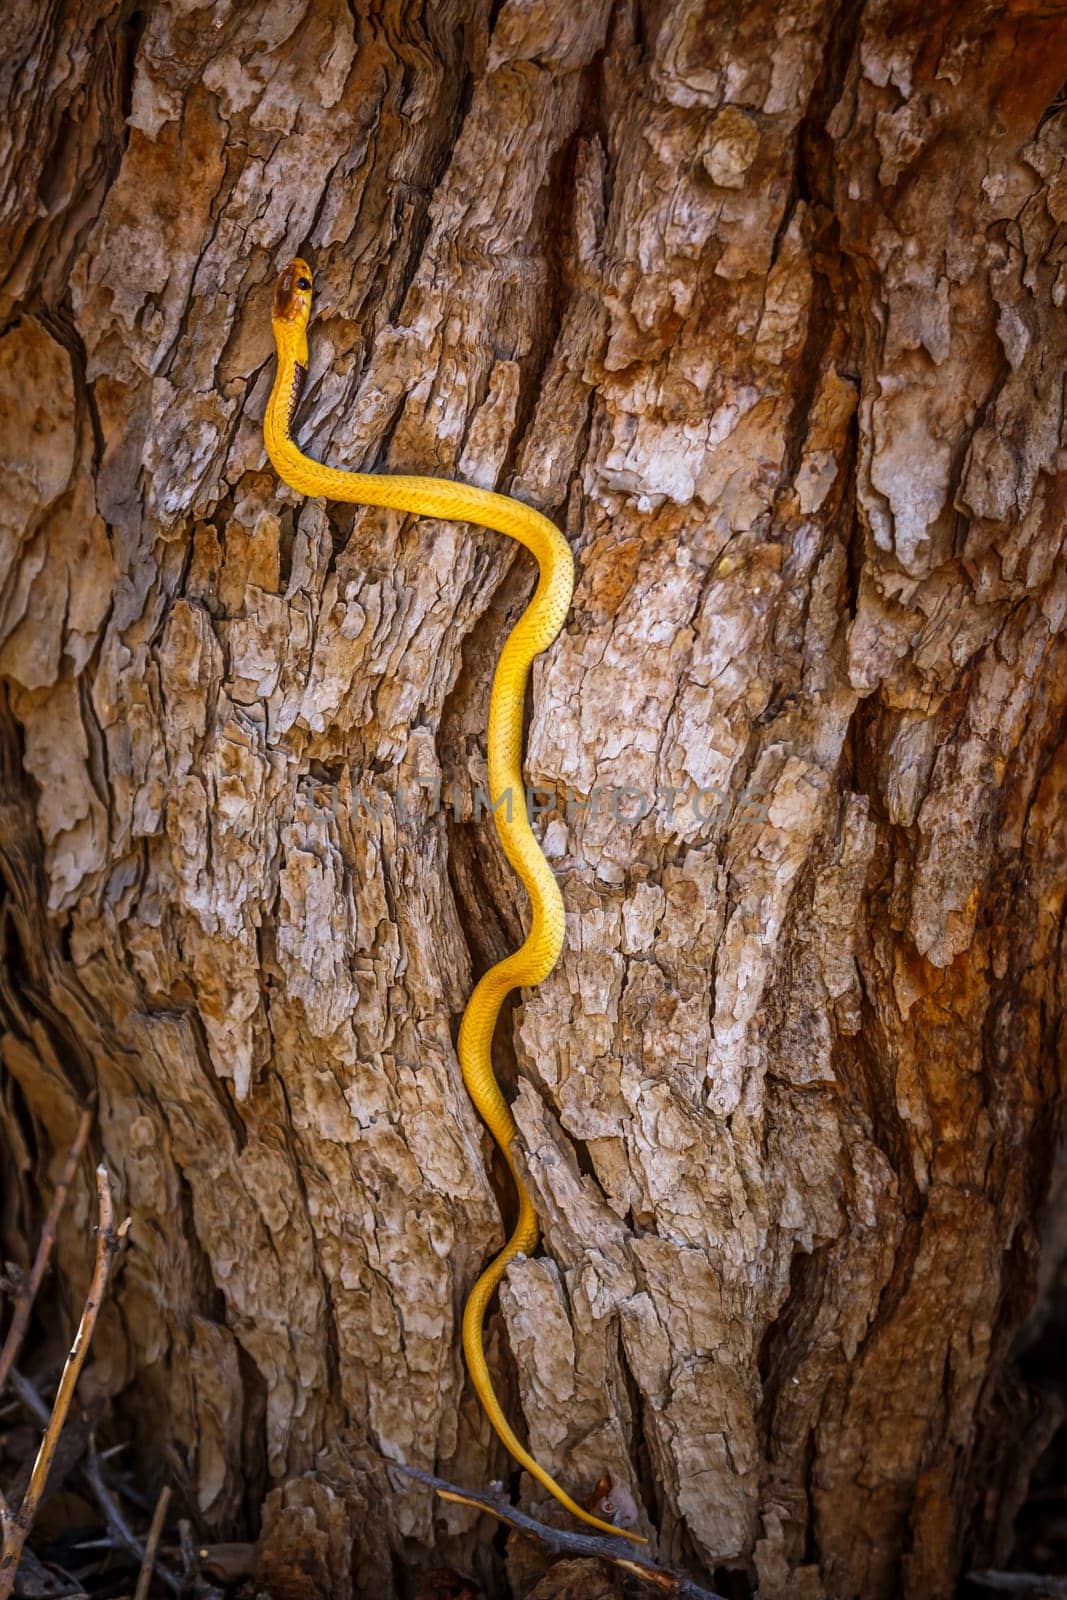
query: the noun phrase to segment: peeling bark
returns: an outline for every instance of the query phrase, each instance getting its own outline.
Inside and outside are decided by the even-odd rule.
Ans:
[[[464,1380],[457,1325],[466,1288],[501,1237],[503,1188],[459,1077],[452,1041],[473,977],[521,937],[525,906],[478,803],[491,666],[532,584],[525,558],[487,531],[299,500],[268,471],[259,431],[271,374],[269,299],[275,271],[298,250],[315,261],[318,312],[298,437],[311,454],[352,467],[453,474],[518,494],[560,520],[578,558],[575,608],[534,683],[527,772],[555,804],[539,824],[567,901],[563,962],[507,1019],[498,1046],[545,1235],[544,1254],[510,1269],[489,1353],[539,1460],[580,1495],[607,1473],[668,1565],[745,1572],[762,1600],[949,1596],[965,1549],[1004,1557],[1005,1362],[1035,1282],[1039,1215],[1055,1148],[1062,1054],[1067,666],[1063,474],[1067,21],[1035,3],[553,4],[147,6],[18,0],[6,27],[0,173],[0,662],[5,971],[0,983],[5,1255],[21,1260],[88,1087],[99,1091],[101,1141],[131,1226],[129,1254],[95,1338],[93,1380],[135,1432],[149,1472],[163,1441],[205,1538],[262,1532],[258,1578],[280,1595],[302,1529],[310,1552],[292,1593],[391,1595],[397,1561],[459,1567],[500,1585],[492,1529],[387,1482],[377,1452],[478,1487],[509,1469]],[[75,1304],[90,1194],[83,1184],[56,1247]]]

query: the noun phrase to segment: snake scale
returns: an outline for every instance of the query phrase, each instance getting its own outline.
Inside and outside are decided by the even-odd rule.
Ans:
[[[556,526],[538,511],[510,497],[453,481],[420,476],[368,474],[329,467],[302,454],[290,432],[308,367],[307,329],[312,306],[312,274],[306,262],[297,258],[281,273],[275,289],[272,320],[278,365],[264,420],[264,442],[278,476],[300,494],[343,502],[381,506],[416,515],[479,524],[518,541],[537,558],[540,576],[533,598],[505,642],[492,683],[488,720],[488,777],[492,804],[509,794],[520,802],[493,809],[494,820],[506,857],[528,892],[532,914],[529,931],[521,947],[486,972],[474,988],[461,1022],[457,1050],[467,1091],[505,1158],[518,1194],[518,1218],[507,1244],[481,1273],[466,1302],[462,1330],[463,1348],[475,1391],[492,1425],[512,1456],[574,1516],[601,1530],[644,1543],[639,1537],[593,1515],[567,1495],[516,1437],[495,1394],[484,1353],[483,1327],[490,1300],[514,1256],[534,1251],[540,1237],[537,1217],[510,1148],[518,1130],[491,1065],[491,1043],[502,1002],[515,988],[540,984],[556,965],[564,940],[564,914],[561,893],[527,819],[522,763],[524,700],[533,659],[555,640],[569,611],[573,590],[573,561],[569,546]]]

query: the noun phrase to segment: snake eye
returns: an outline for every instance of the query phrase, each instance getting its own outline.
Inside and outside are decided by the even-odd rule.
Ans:
[[[311,280],[303,276],[297,279],[297,288],[303,291],[309,291],[312,287]]]

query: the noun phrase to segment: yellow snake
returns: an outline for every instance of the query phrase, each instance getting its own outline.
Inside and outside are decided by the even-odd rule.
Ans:
[[[403,512],[482,525],[515,539],[536,557],[541,575],[533,598],[504,645],[493,680],[488,719],[488,771],[491,803],[511,795],[492,815],[507,859],[527,889],[533,915],[523,946],[485,973],[474,989],[460,1025],[458,1052],[467,1091],[505,1158],[518,1194],[519,1214],[511,1239],[477,1279],[465,1306],[461,1336],[473,1386],[492,1425],[512,1456],[572,1514],[596,1528],[642,1543],[643,1539],[596,1517],[574,1501],[535,1460],[513,1433],[495,1394],[484,1353],[483,1327],[488,1305],[510,1261],[519,1253],[531,1253],[539,1242],[539,1222],[510,1150],[517,1128],[491,1068],[491,1042],[502,1002],[514,988],[540,984],[557,963],[564,937],[564,913],[560,890],[528,822],[521,762],[525,693],[533,660],[555,640],[569,611],[573,589],[573,561],[569,546],[556,526],[540,513],[515,499],[458,482],[419,476],[380,475],[330,468],[301,453],[290,433],[308,367],[307,329],[312,303],[312,274],[305,261],[295,259],[280,276],[274,294],[272,322],[278,365],[264,420],[264,442],[278,476],[299,493],[345,502],[389,507]]]

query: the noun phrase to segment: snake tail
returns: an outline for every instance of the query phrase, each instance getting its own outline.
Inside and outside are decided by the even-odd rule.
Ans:
[[[573,559],[566,541],[551,520],[516,499],[455,481],[419,476],[370,474],[333,468],[304,455],[292,438],[292,425],[309,364],[307,330],[312,301],[312,273],[299,258],[282,272],[275,291],[272,324],[277,352],[276,373],[264,420],[264,439],[269,458],[281,478],[299,494],[389,508],[405,513],[481,525],[520,542],[536,559],[540,574],[533,598],[505,642],[493,679],[488,718],[489,787],[495,825],[507,859],[529,894],[531,925],[522,946],[484,974],[471,995],[460,1026],[458,1052],[466,1089],[507,1163],[519,1199],[518,1220],[505,1246],[481,1273],[467,1299],[462,1324],[463,1349],[473,1386],[489,1421],[514,1459],[577,1519],[604,1532],[643,1544],[644,1538],[597,1517],[573,1500],[515,1436],[496,1395],[484,1353],[484,1326],[489,1304],[511,1260],[534,1249],[540,1237],[537,1216],[511,1150],[518,1129],[491,1067],[492,1037],[503,1001],[515,988],[539,985],[556,965],[565,935],[561,892],[528,821],[522,767],[524,700],[533,660],[555,640],[567,616],[573,592]]]

